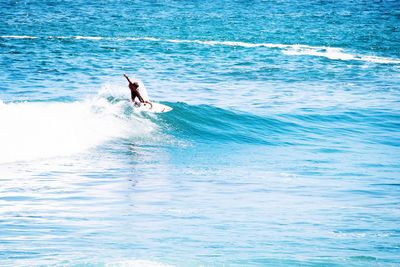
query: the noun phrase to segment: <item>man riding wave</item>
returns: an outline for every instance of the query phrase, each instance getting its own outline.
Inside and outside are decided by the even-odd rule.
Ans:
[[[128,86],[131,92],[131,99],[133,103],[137,106],[140,106],[140,103],[146,104],[150,104],[150,109],[153,106],[151,102],[147,101],[145,101],[141,95],[139,89],[138,91],[139,85],[136,81],[132,83],[129,78],[125,73],[124,76],[127,80],[128,80],[129,84]],[[136,100],[136,99],[139,101],[138,103]]]

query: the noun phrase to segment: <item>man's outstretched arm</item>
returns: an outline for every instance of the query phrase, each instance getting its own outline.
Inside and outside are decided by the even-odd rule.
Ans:
[[[129,78],[126,74],[123,74],[126,79],[127,79],[130,84],[132,83]]]

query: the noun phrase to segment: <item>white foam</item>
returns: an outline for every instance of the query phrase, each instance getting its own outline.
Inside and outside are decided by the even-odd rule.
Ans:
[[[84,151],[97,146],[111,139],[127,137],[148,135],[158,127],[149,120],[136,116],[124,116],[124,109],[130,102],[124,101],[112,104],[100,95],[85,101],[69,103],[27,103],[4,103],[0,101],[0,163],[44,158],[58,156],[66,156]]]
[[[269,48],[275,48],[282,49],[284,54],[289,55],[304,55],[322,57],[328,58],[334,60],[353,60],[370,62],[384,64],[400,64],[400,59],[396,59],[384,57],[372,56],[356,54],[347,53],[343,51],[343,49],[334,47],[314,46],[303,45],[297,44],[292,45],[288,44],[262,43],[251,43],[236,41],[212,41],[190,40],[184,40],[168,39],[164,41],[175,43],[192,43],[215,46],[217,45],[234,46],[250,48],[264,47]]]
[[[342,48],[319,46],[313,46],[297,44],[287,44],[265,43],[253,43],[238,41],[226,41],[204,40],[167,39],[162,39],[151,37],[112,37],[90,36],[73,36],[69,37],[63,36],[49,36],[48,39],[65,39],[88,40],[98,41],[102,40],[129,41],[141,41],[139,40],[157,42],[182,43],[190,43],[214,46],[220,45],[221,46],[232,46],[250,48],[256,48],[261,47],[277,49],[281,49],[285,55],[294,56],[304,55],[309,56],[324,57],[333,60],[351,60],[369,62],[380,64],[400,64],[400,59],[394,58],[376,56],[357,54],[353,54],[349,52],[345,52]],[[10,35],[2,35],[0,38],[25,39],[35,39],[40,37],[20,35],[22,36]]]
[[[36,39],[39,38],[34,36],[20,35],[22,36],[16,35],[4,35],[0,36],[0,38],[7,39]]]
[[[144,37],[139,39],[142,39],[140,40],[154,41],[160,41],[161,39],[150,37]]]
[[[48,36],[48,39],[71,39],[71,37],[67,36]]]
[[[103,37],[95,36],[74,36],[75,39],[80,40],[80,39],[87,40],[99,40],[103,39]]]
[[[388,64],[400,64],[400,59],[396,59],[384,57],[370,56],[363,55],[359,55],[359,60],[371,62],[375,63]]]
[[[344,52],[342,48],[326,47],[316,47],[301,45],[292,45],[282,52],[287,55],[303,55],[323,57],[334,60],[349,60],[364,61],[383,64],[387,63],[396,64],[400,64],[400,59],[394,59],[390,58],[373,56],[369,56],[357,54],[352,54]]]
[[[180,43],[194,43],[208,45],[214,46],[219,45],[232,46],[236,46],[250,48],[260,47],[277,48],[284,48],[289,46],[287,45],[282,44],[264,43],[249,43],[237,41],[211,41],[191,40],[177,40],[171,39],[166,41],[169,41],[167,42]]]
[[[306,55],[324,57],[331,59],[338,60],[336,59],[345,60],[352,60],[356,58],[355,56],[351,54],[345,53],[339,48],[321,47],[299,46],[294,46],[296,45],[289,47],[285,50],[283,52],[284,54],[289,55]]]

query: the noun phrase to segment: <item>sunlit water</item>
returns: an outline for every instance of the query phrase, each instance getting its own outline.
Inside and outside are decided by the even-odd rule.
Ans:
[[[0,7],[0,266],[348,266],[400,266],[400,161],[400,7],[397,1],[373,2],[349,1],[207,1],[182,3],[169,1],[112,1],[89,3],[82,1],[1,1]],[[163,114],[151,114],[135,110],[129,102],[129,94],[123,72],[144,83],[152,100],[171,106],[173,111]]]

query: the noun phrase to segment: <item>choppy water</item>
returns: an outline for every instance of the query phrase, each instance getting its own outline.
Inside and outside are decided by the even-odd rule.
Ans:
[[[6,1],[0,2],[0,266],[379,266],[400,266],[400,164],[400,5],[397,1],[188,1],[76,1]],[[126,100],[130,96],[122,73],[127,73],[142,81],[153,100],[171,106],[173,111],[160,115],[136,112]]]

